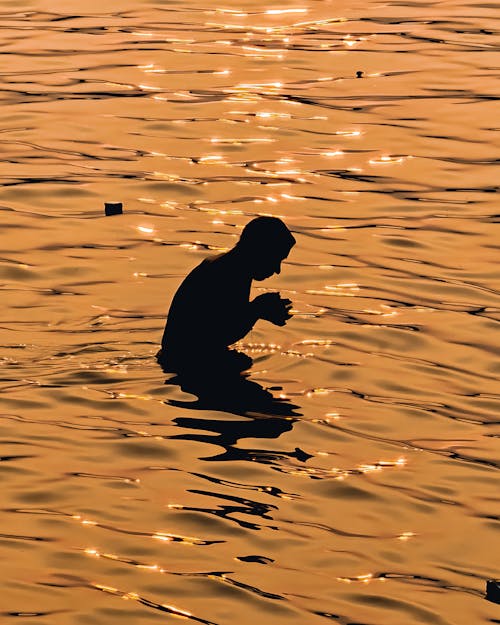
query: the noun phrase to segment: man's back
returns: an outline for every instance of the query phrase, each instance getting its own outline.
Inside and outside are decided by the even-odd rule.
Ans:
[[[238,274],[226,254],[206,259],[191,271],[181,284],[174,297],[170,308],[162,340],[162,349],[168,356],[169,361],[173,364],[194,354],[207,351],[220,351],[240,338],[239,328],[246,329],[246,324],[242,323],[246,319],[251,280]]]

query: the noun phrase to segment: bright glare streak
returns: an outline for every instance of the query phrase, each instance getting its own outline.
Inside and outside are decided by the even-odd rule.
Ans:
[[[328,157],[333,157],[342,155],[345,153],[341,150],[337,150],[333,151],[322,152],[321,155],[321,156]]]
[[[270,9],[265,12],[268,15],[278,15],[294,13],[307,13],[309,9],[305,8],[298,8],[296,9]]]
[[[145,226],[138,226],[137,229],[139,231],[146,234],[151,234],[155,232],[154,228]]]
[[[409,156],[400,156],[396,157],[384,155],[379,158],[369,160],[369,163],[373,165],[402,163],[408,159],[413,157]]]
[[[352,130],[354,131],[336,131],[336,135],[349,137],[353,136],[359,136],[361,135],[361,131],[357,130]]]
[[[405,532],[403,533],[397,537],[397,539],[402,541],[406,541],[415,536],[416,536],[416,534],[412,532]]]
[[[161,534],[155,534],[151,537],[165,542],[169,542],[172,541],[172,537]]]

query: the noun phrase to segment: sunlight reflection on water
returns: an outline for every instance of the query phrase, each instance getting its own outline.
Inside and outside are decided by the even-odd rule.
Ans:
[[[205,624],[322,623],[470,625],[497,622],[498,607],[484,600],[485,580],[499,576],[495,540],[498,527],[498,350],[495,340],[500,311],[496,254],[498,131],[496,74],[497,20],[493,6],[478,3],[308,2],[282,8],[256,1],[244,7],[212,7],[189,3],[86,3],[35,1],[3,7],[1,174],[0,286],[3,300],[0,437],[4,496],[0,550],[5,566],[0,614],[5,622],[28,616],[51,625],[164,622],[170,615]],[[230,389],[224,379],[197,398],[189,388],[162,373],[155,360],[168,303],[183,276],[206,256],[231,249],[247,221],[258,214],[283,217],[298,240],[279,277],[255,285],[255,294],[277,290],[293,301],[292,318],[283,329],[260,322],[237,346],[255,360],[250,378]],[[112,199],[123,203],[124,215],[104,216],[103,205]]]

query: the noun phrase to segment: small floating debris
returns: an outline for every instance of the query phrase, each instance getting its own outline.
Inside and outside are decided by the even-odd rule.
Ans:
[[[308,459],[313,457],[312,455],[306,452],[298,447],[296,447],[295,450],[295,456],[298,460],[302,462],[306,462]]]
[[[362,78],[363,76],[363,71],[358,70],[357,72],[356,70],[356,78]]]
[[[105,215],[108,216],[118,215],[123,213],[123,206],[121,202],[105,202]]]
[[[486,599],[495,603],[500,604],[500,580],[488,580],[486,586]]]

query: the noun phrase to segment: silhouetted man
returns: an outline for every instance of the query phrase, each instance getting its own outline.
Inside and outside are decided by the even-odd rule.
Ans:
[[[296,240],[282,221],[273,217],[258,217],[246,225],[237,244],[227,253],[203,260],[183,281],[173,298],[162,340],[162,347],[156,356],[165,371],[201,375],[205,372],[209,375],[224,371],[243,371],[251,366],[253,360],[238,351],[227,349],[230,345],[241,339],[251,330],[258,319],[264,319],[282,327],[290,317],[291,301],[280,297],[277,292],[263,294],[249,301],[252,280],[263,280],[280,271],[282,261],[286,259]]]

